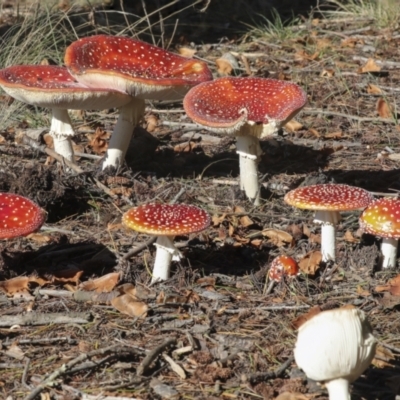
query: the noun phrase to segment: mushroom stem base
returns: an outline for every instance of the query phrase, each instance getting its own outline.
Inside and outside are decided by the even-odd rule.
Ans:
[[[159,281],[163,281],[168,279],[170,274],[170,267],[171,261],[179,261],[182,256],[178,249],[174,246],[173,241],[173,237],[167,236],[159,236],[155,244],[156,248],[157,248],[151,283]]]
[[[335,261],[335,250],[336,245],[335,240],[335,225],[328,223],[324,223],[321,227],[321,245],[322,261],[326,262],[330,260]]]
[[[133,133],[134,127],[137,125],[144,114],[145,108],[145,101],[141,99],[133,98],[131,102],[120,108],[120,114],[110,139],[109,144],[102,167],[103,170],[110,166],[117,168],[122,165]]]
[[[339,378],[325,383],[326,386],[329,394],[329,400],[350,400],[349,384],[349,380]]]
[[[398,245],[398,239],[388,238],[383,238],[382,241],[381,246],[381,250],[383,257],[382,269],[383,268],[392,268],[396,266],[397,253]]]
[[[260,205],[260,196],[259,191],[260,189],[258,179],[258,159],[262,152],[259,143],[259,138],[252,136],[237,136],[236,140],[237,152],[239,154],[240,168],[240,186],[242,190],[244,190],[248,198],[256,205]]]
[[[75,135],[67,109],[52,109],[52,118],[50,130],[50,135],[53,139],[54,150],[60,155],[66,159],[73,162],[74,160],[74,151],[72,145],[71,137]]]

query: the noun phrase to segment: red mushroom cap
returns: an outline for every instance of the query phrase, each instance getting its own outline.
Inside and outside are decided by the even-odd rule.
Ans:
[[[183,104],[187,115],[195,122],[218,131],[225,131],[232,132],[236,130],[246,122],[252,122],[258,124],[264,124],[275,123],[278,128],[292,118],[306,104],[307,96],[301,87],[293,83],[281,80],[252,77],[226,77],[207,82],[201,83],[190,90],[185,97]]]
[[[10,193],[0,193],[0,239],[9,239],[21,236],[25,236],[38,230],[44,224],[46,213],[38,205],[25,197]]]
[[[0,85],[10,96],[26,103],[43,107],[69,109],[99,109],[119,107],[128,103],[132,100],[128,95],[115,91],[103,89],[95,89],[89,88],[77,82],[65,67],[42,65],[17,65],[6,68],[0,70]]]
[[[280,255],[273,260],[270,267],[269,274],[269,279],[276,282],[280,282],[285,275],[291,277],[295,276],[299,274],[299,267],[296,261],[291,257],[284,255]]]
[[[385,238],[400,238],[400,199],[394,198],[382,198],[372,202],[362,213],[359,220],[360,227],[364,232]]]
[[[204,210],[192,205],[176,204],[147,204],[132,208],[125,213],[122,218],[123,223],[128,227],[136,231],[149,234],[156,235],[174,236],[176,235],[193,233],[201,231],[207,228],[211,222],[209,214]]]
[[[183,96],[191,86],[212,79],[212,75],[205,62],[186,58],[149,44],[132,38],[100,35],[83,38],[73,43],[66,49],[65,58],[65,63],[69,70],[79,81],[93,87],[102,87],[119,90],[136,97],[140,96],[145,99],[157,98],[157,96],[152,96],[152,92],[156,92],[171,88],[178,92],[180,87],[184,91],[178,95]]]
[[[284,201],[288,204],[301,209],[317,210],[340,211],[353,210],[367,207],[374,199],[372,195],[367,191],[363,189],[343,184],[318,184],[320,185],[315,185],[300,187],[289,192],[284,196]]]

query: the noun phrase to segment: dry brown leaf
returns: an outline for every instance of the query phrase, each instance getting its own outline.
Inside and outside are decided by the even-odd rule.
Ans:
[[[174,146],[173,150],[176,152],[184,152],[188,153],[197,148],[200,147],[200,144],[196,142],[191,141],[187,141],[189,142],[180,143]]]
[[[324,139],[335,139],[333,140],[341,139],[345,138],[345,136],[342,131],[338,131],[334,132],[328,133],[323,136]]]
[[[395,296],[393,295],[389,292],[385,292],[383,296],[384,297],[379,298],[379,297],[375,300],[386,309],[391,309],[400,305],[400,296]]]
[[[378,66],[372,58],[369,58],[365,64],[362,67],[358,68],[357,72],[361,74],[366,73],[374,72],[378,72],[381,71],[381,67]]]
[[[275,246],[280,247],[287,245],[287,244],[292,245],[294,242],[293,237],[289,233],[282,230],[267,228],[269,229],[265,229],[261,232],[263,236],[268,237],[269,241],[270,242],[275,245]]]
[[[124,294],[111,300],[111,304],[119,311],[123,313],[132,317],[136,317],[145,318],[148,310],[148,306],[144,302],[138,301],[128,294]]]
[[[301,61],[308,60],[312,61],[317,59],[319,55],[319,52],[316,52],[312,54],[308,54],[305,50],[298,50],[294,55],[295,62],[296,61]]]
[[[360,239],[354,237],[350,230],[346,230],[346,231],[343,237],[345,241],[352,243],[359,243],[360,241]]]
[[[294,119],[293,119],[289,121],[284,125],[284,127],[287,131],[292,133],[297,131],[303,128],[303,125]]]
[[[197,51],[194,49],[187,47],[180,47],[178,50],[179,54],[184,57],[191,58],[195,55]]]
[[[133,188],[122,187],[118,187],[116,188],[110,189],[110,192],[115,195],[119,195],[124,196],[128,198],[131,196],[134,190]]]
[[[13,295],[19,292],[26,291],[29,289],[30,278],[25,276],[21,276],[19,277],[11,278],[11,279],[4,281],[0,282],[0,290],[4,292],[7,295]]]
[[[228,230],[228,234],[231,238],[233,236],[235,231],[235,227],[230,223],[229,224]]]
[[[94,133],[95,134],[88,134],[86,135],[89,140],[89,147],[91,147],[94,153],[97,154],[101,155],[105,153],[107,151],[108,147],[108,139],[110,138],[110,134],[107,132],[98,127]]]
[[[393,112],[392,108],[387,102],[387,101],[382,98],[380,98],[377,100],[376,107],[377,112],[381,118],[392,118],[393,116]]]
[[[294,329],[299,329],[299,327],[316,315],[323,311],[322,310],[320,306],[312,306],[314,307],[310,308],[308,312],[297,317],[293,320],[291,324]]]
[[[372,294],[367,290],[366,290],[360,285],[358,285],[356,290],[357,294],[358,295],[362,297],[368,297]]]
[[[335,73],[335,70],[330,68],[325,68],[327,69],[323,69],[320,74],[321,77],[325,77],[329,78],[334,77]]]
[[[15,343],[14,343],[3,353],[9,357],[19,360],[23,360],[25,356],[25,354],[19,346]]]
[[[380,285],[375,288],[376,293],[377,292],[381,292],[388,291],[393,296],[400,296],[400,274],[393,278],[388,281],[387,285]]]
[[[389,367],[393,368],[395,366],[391,362],[395,360],[395,357],[393,353],[388,349],[378,344],[377,346],[375,355],[373,360],[372,361],[372,365],[373,365],[378,368],[385,368]]]
[[[322,260],[322,255],[320,251],[314,251],[307,253],[299,262],[299,267],[302,272],[307,274],[310,275],[315,275],[320,266],[320,264]]]
[[[146,130],[149,132],[154,132],[157,127],[159,123],[159,120],[157,116],[153,114],[150,114],[145,117],[146,126]]]
[[[302,227],[303,229],[303,233],[306,237],[310,237],[311,235],[311,231],[307,225],[305,224],[304,223]]]
[[[97,293],[106,292],[110,292],[114,289],[118,282],[120,278],[120,274],[118,272],[114,272],[105,275],[96,279],[84,282],[79,285],[79,290],[90,291],[96,291]]]
[[[254,222],[246,215],[242,215],[244,216],[239,217],[239,222],[241,226],[246,227],[247,227],[254,224]],[[239,206],[235,206],[233,210],[234,213],[238,213],[238,214],[242,213],[246,213],[246,211],[243,207]]]
[[[219,226],[226,218],[226,214],[221,214],[223,215],[219,216],[216,214],[214,214],[211,219],[212,219],[213,225],[215,227]]]
[[[370,83],[369,83],[367,87],[367,93],[372,94],[382,94],[382,90],[377,86]]]
[[[38,233],[33,233],[29,235],[28,234],[28,238],[38,243],[47,243],[51,241],[53,239],[49,236],[44,234]]]
[[[315,136],[316,138],[320,138],[321,136],[321,135],[317,130],[313,128],[309,128],[308,131],[309,132]]]
[[[216,60],[217,71],[219,75],[223,76],[227,76],[232,74],[233,70],[233,66],[232,65],[228,60],[223,58],[220,58]]]
[[[207,276],[205,277],[199,278],[196,282],[196,284],[198,284],[202,286],[215,286],[216,282],[216,278],[215,277],[211,277]]]
[[[76,267],[72,267],[64,269],[63,269],[59,271],[55,271],[53,275],[52,282],[56,284],[63,283],[73,283],[77,285],[80,279],[80,278],[84,272],[83,270],[80,270]]]
[[[356,38],[348,37],[350,38],[343,39],[341,42],[340,46],[343,47],[348,47],[353,48],[358,44],[362,44],[365,42],[361,39]]]

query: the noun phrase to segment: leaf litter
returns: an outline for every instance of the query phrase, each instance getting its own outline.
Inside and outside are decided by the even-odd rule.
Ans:
[[[400,277],[392,271],[379,271],[379,239],[358,233],[357,212],[346,213],[338,228],[336,263],[321,263],[319,227],[312,225],[312,214],[285,206],[282,195],[291,187],[329,181],[359,186],[377,193],[400,190],[396,157],[377,157],[384,150],[390,154],[400,153],[396,107],[400,77],[396,64],[399,40],[393,32],[372,57],[369,53],[381,31],[363,20],[333,22],[323,18],[313,21],[312,30],[293,27],[293,37],[277,40],[275,46],[257,35],[201,45],[201,37],[180,47],[182,55],[207,59],[216,76],[236,73],[292,80],[304,87],[310,99],[304,111],[275,138],[262,141],[263,154],[259,163],[262,180],[262,206],[255,207],[248,203],[237,185],[238,168],[233,139],[198,129],[183,115],[181,104],[152,104],[142,125],[152,133],[137,133],[127,153],[127,165],[114,176],[97,172],[98,157],[105,152],[115,117],[108,113],[76,115],[81,124],[76,140],[81,152],[95,157],[78,159],[83,172],[68,176],[39,149],[14,140],[17,130],[25,132],[31,128],[26,121],[1,129],[1,190],[18,193],[37,201],[49,214],[41,236],[3,242],[0,261],[1,365],[0,394],[11,399],[58,398],[95,398],[99,395],[115,399],[191,398],[196,399],[233,398],[239,399],[272,398],[295,400],[326,398],[325,389],[308,380],[293,362],[292,352],[299,324],[321,310],[349,305],[360,307],[368,314],[380,342],[373,364],[353,386],[352,397],[389,399],[399,394],[399,335]],[[121,214],[132,206],[155,200],[161,202],[193,203],[209,211],[213,224],[205,233],[177,237],[177,246],[185,257],[174,264],[170,280],[149,286],[155,252],[149,237],[130,232],[121,225]],[[296,279],[279,282],[271,294],[265,295],[270,262],[281,253],[296,258],[302,272]],[[94,176],[105,187],[94,185]]]

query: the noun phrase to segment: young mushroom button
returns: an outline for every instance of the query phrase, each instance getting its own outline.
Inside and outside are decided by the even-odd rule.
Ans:
[[[382,238],[381,249],[383,259],[382,268],[391,268],[396,266],[397,251],[398,245],[398,240],[400,237],[400,200],[396,198],[381,198],[371,203],[362,213],[359,220],[361,230],[365,232]]]
[[[291,257],[284,255],[280,255],[273,259],[268,273],[268,277],[271,282],[270,283],[265,293],[266,294],[270,294],[275,284],[281,282],[284,277],[293,277],[299,275],[299,267],[297,262]]]
[[[65,58],[65,64],[76,79],[88,87],[115,90],[131,95],[131,103],[120,110],[120,116],[112,135],[103,165],[103,169],[109,166],[117,167],[123,162],[134,128],[143,116],[145,111],[144,100],[180,100],[192,86],[212,79],[212,74],[205,62],[186,58],[149,44],[132,38],[103,35],[86,37],[74,42],[66,49]]]
[[[369,366],[375,354],[377,341],[372,333],[372,329],[364,312],[354,308],[343,308],[325,311],[316,315],[300,326],[294,352],[295,361],[310,379],[324,383],[329,393],[329,400],[350,400],[349,384],[357,379]]]
[[[295,116],[306,104],[307,97],[303,89],[294,83],[278,80],[253,77],[236,78],[231,76],[208,82],[202,83],[192,88],[185,97],[183,104],[187,115],[195,122],[217,133],[230,134],[236,136],[240,165],[240,187],[257,206],[259,203],[258,164],[259,157],[262,153],[259,143],[259,139],[275,133],[278,129]]]
[[[10,96],[20,101],[37,106],[50,108],[52,112],[50,134],[53,138],[55,151],[68,160],[73,161],[74,155],[71,138],[75,134],[68,113],[68,109],[103,109],[123,106],[131,101],[128,95],[115,91],[104,89],[92,89],[76,82],[67,69],[59,66],[35,65],[17,65],[0,70],[0,86]]]
[[[321,249],[323,261],[335,260],[335,226],[341,219],[339,212],[366,208],[373,200],[373,196],[367,191],[363,189],[342,184],[322,184],[300,187],[289,192],[284,196],[284,201],[288,204],[301,209],[315,210],[314,223],[321,223]]]
[[[10,239],[22,236],[26,236],[38,230],[43,224],[45,220],[46,214],[39,206],[30,200],[22,196],[10,193],[0,193],[0,239]]]
[[[180,204],[155,204],[151,203],[135,207],[127,211],[123,216],[122,221],[128,227],[139,232],[157,236],[156,246],[157,248],[155,262],[153,270],[152,282],[161,280],[165,280],[169,278],[170,264],[172,260],[179,260],[181,257],[180,253],[173,243],[173,240],[176,235],[181,235],[199,232],[207,228],[210,224],[211,220],[209,214],[205,211],[195,206]]]

